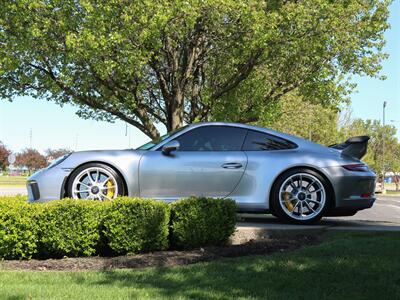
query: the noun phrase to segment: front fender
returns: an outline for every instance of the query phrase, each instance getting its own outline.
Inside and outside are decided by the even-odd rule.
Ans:
[[[127,149],[129,150],[119,150],[97,151],[91,151],[75,152],[71,155],[57,167],[66,170],[70,173],[75,169],[87,163],[104,163],[115,169],[122,177],[125,182],[128,196],[132,197],[139,196],[139,191],[138,168],[140,159],[144,152],[145,151],[138,151]]]

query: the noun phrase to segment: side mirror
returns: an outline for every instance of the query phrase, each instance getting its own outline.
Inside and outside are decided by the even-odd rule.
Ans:
[[[162,153],[166,155],[170,155],[171,152],[179,149],[180,145],[179,141],[175,140],[169,142],[162,147]]]

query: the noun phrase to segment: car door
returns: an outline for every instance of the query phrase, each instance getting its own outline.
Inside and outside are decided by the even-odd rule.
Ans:
[[[142,156],[139,167],[139,174],[140,196],[169,200],[191,196],[226,197],[233,191],[241,179],[247,165],[247,157],[241,150],[247,131],[246,129],[230,126],[213,126],[209,125],[197,127],[175,138],[180,144],[179,149],[168,155],[164,154],[161,150],[155,151],[149,151]]]

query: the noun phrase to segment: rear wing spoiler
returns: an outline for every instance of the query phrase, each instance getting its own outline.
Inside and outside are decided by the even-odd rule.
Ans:
[[[370,138],[369,136],[355,136],[357,137],[352,137],[347,140],[343,143],[331,145],[328,147],[333,148],[339,150],[343,156],[344,155],[349,156],[358,159],[360,159],[366,154],[367,150],[368,142]]]

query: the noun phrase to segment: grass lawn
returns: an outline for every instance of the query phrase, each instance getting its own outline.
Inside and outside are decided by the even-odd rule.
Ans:
[[[151,268],[139,270],[126,270],[89,272],[21,271],[0,271],[0,299],[158,299],[162,298],[177,299],[309,299],[400,299],[400,233],[330,233],[328,238],[322,244],[301,249],[293,252],[279,253],[269,256],[244,257],[170,268]]]
[[[0,176],[0,187],[9,187],[7,188],[16,187],[25,187],[26,183],[27,177],[23,176]]]
[[[400,196],[400,191],[390,190],[386,190],[386,195],[393,196]]]

